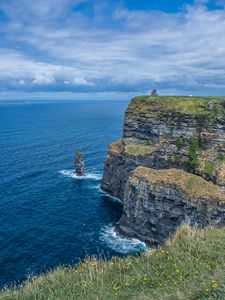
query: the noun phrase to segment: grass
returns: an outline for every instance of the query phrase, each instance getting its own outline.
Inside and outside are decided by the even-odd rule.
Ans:
[[[204,170],[206,175],[210,177],[211,176],[212,176],[215,170],[215,163],[210,161],[206,161],[205,164],[205,170]]]
[[[201,145],[199,139],[193,138],[189,141],[188,158],[188,166],[192,169],[197,169],[199,165],[199,156],[201,153]]]
[[[136,156],[141,155],[141,156],[146,154],[148,153],[152,153],[154,151],[154,147],[150,145],[127,145],[125,149],[126,152],[130,155],[134,155]]]
[[[225,162],[225,154],[221,152],[219,152],[218,157],[219,161],[224,162]]]
[[[81,299],[86,300],[97,299],[101,300],[132,299],[138,300],[161,299],[194,299],[224,299],[225,291],[225,253],[224,249],[225,241],[225,229],[210,228],[202,230],[191,229],[184,225],[171,240],[154,252],[126,258],[115,258],[110,261],[92,259],[88,259],[83,263],[73,268],[65,268],[57,269],[49,274],[34,278],[22,288],[0,292],[0,300],[29,300],[33,299],[42,300],[77,300]]]
[[[221,97],[196,97],[174,96],[161,96],[157,97],[145,96],[138,96],[140,97],[135,97],[132,101],[129,106],[129,110],[134,110],[138,113],[142,113],[147,112],[150,114],[152,113],[157,115],[160,110],[161,112],[165,111],[170,112],[174,111],[180,113],[194,115],[206,115],[210,117],[210,119],[215,119],[216,116],[219,115],[225,116],[225,109],[223,105],[220,105],[225,102],[225,98]],[[214,103],[214,107],[209,110],[209,103]]]
[[[136,179],[142,178],[148,181],[152,185],[156,185],[170,187],[174,190],[175,189],[187,195],[192,197],[210,202],[219,200],[218,201],[224,204],[225,200],[225,195],[222,189],[218,186],[212,183],[205,180],[201,177],[184,171],[180,169],[166,169],[160,170],[143,167],[138,167],[133,172],[132,177],[134,180]]]

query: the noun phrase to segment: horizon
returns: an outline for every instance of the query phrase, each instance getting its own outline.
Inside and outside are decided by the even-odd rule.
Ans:
[[[0,99],[0,105],[15,104],[33,104],[38,103],[36,104],[65,103],[69,104],[74,103],[79,103],[86,102],[84,103],[93,102],[115,102],[117,103],[124,102],[129,104],[134,98],[138,97],[149,96],[150,98],[150,95],[142,95],[144,94],[136,95],[138,94],[134,95],[130,98],[126,97],[121,97],[116,99],[111,97],[107,98],[102,98],[102,99],[97,96],[93,98],[76,98],[72,95],[71,94],[71,98],[58,98],[46,98],[42,98],[37,96],[36,98],[22,98],[10,99],[4,100]],[[225,95],[217,96],[212,96],[208,95],[204,96],[198,95],[158,95],[157,98],[172,98],[174,97],[187,99],[186,98],[194,99],[198,98],[207,99],[207,98],[214,99],[224,98],[225,96]]]
[[[223,33],[225,18],[225,0],[188,0],[184,1],[176,0],[172,3],[162,0],[156,2],[144,0],[137,3],[130,0],[113,1],[107,0],[57,0],[53,2],[49,0],[38,0],[32,3],[28,0],[2,0],[0,4],[0,31],[1,35],[0,54],[0,102],[9,101],[82,100],[128,100],[136,95],[149,94],[153,88],[157,89],[160,95],[166,95],[221,96],[225,95],[225,40]]]

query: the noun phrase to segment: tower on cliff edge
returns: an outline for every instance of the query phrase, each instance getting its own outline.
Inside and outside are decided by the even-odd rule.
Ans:
[[[75,167],[76,175],[78,176],[82,176],[86,175],[84,173],[84,168],[85,166],[82,154],[80,149],[78,149],[76,150],[75,161]]]

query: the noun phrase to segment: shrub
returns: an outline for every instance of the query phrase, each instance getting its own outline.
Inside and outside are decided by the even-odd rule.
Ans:
[[[200,153],[202,149],[201,144],[199,139],[195,138],[191,138],[190,141],[189,145],[188,158],[188,166],[192,169],[197,169],[199,165],[199,163],[198,158]]]
[[[206,161],[205,164],[205,170],[204,170],[206,175],[210,176],[209,177],[213,175],[215,168],[215,167],[214,163],[210,161]]]
[[[182,146],[183,144],[183,142],[181,138],[177,138],[179,139],[176,139],[175,143],[179,150]]]

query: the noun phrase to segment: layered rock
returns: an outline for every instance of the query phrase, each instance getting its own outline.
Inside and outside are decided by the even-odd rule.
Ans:
[[[120,223],[120,228],[129,228],[131,223],[135,224],[134,219],[130,222],[126,216],[129,215],[129,207],[131,208],[134,202],[134,197],[128,198],[128,191],[131,187],[131,180],[134,173],[137,178],[136,168],[140,166],[158,170],[175,168],[184,170],[188,177],[189,173],[197,175],[221,187],[225,187],[225,100],[222,98],[202,98],[180,97],[136,97],[131,102],[125,115],[123,139],[110,145],[109,151],[107,156],[101,188],[112,195],[117,197],[124,201],[124,214]],[[152,216],[147,214],[142,221],[144,232],[145,228],[149,234],[149,239],[153,239],[157,240],[156,235],[153,236],[146,228],[150,226]],[[141,236],[140,230],[131,229],[136,235]],[[199,226],[204,223],[199,221]],[[146,240],[148,234],[144,234]],[[162,237],[157,239],[161,241]],[[130,205],[126,205],[130,201]],[[139,209],[141,215],[140,204]],[[135,197],[138,198],[138,193]]]
[[[215,226],[225,224],[225,193],[224,189],[203,179],[199,176],[188,173],[182,170],[175,169],[157,170],[138,166],[132,174],[125,186],[124,199],[124,212],[119,224],[119,229],[127,235],[141,237],[142,239],[151,243],[162,243],[183,223],[203,227],[208,225]]]
[[[76,150],[75,161],[75,167],[76,175],[78,176],[82,176],[86,175],[84,173],[84,168],[85,166],[82,154],[80,149],[78,149]]]

